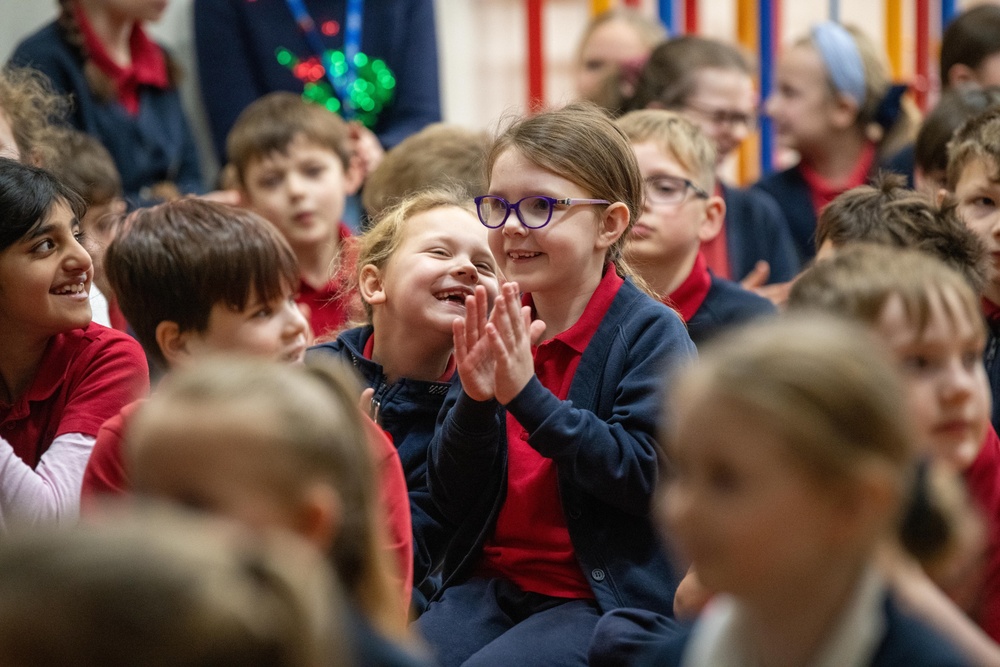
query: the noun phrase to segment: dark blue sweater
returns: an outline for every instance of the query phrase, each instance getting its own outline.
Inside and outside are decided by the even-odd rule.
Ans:
[[[776,314],[777,310],[771,301],[743,288],[739,284],[718,277],[712,274],[709,291],[701,305],[687,323],[689,336],[698,347],[721,331],[757,318]]]
[[[313,55],[284,0],[194,0],[195,38],[200,84],[219,160],[224,160],[226,138],[240,112],[259,97],[274,91],[303,92],[303,83],[276,59],[275,50],[283,46],[302,61]],[[389,148],[426,125],[441,120],[436,33],[432,0],[367,0],[365,4],[360,49],[370,57],[383,59],[396,78],[395,99],[381,114],[374,130],[384,147]],[[343,49],[346,0],[305,0],[305,4],[317,26],[335,20],[341,27],[336,34],[322,37],[326,49]]]
[[[722,194],[726,207],[726,240],[731,276],[736,280],[741,280],[753,269],[757,261],[766,260],[770,266],[769,283],[787,282],[796,276],[800,267],[798,255],[785,218],[777,202],[763,190],[734,188],[722,185]]]
[[[199,193],[204,191],[196,146],[182,107],[178,89],[141,86],[139,90],[139,113],[135,116],[130,115],[117,101],[101,102],[94,96],[84,77],[82,61],[75,50],[63,39],[54,21],[19,43],[9,63],[38,69],[50,78],[56,91],[73,95],[73,110],[69,120],[72,126],[99,139],[109,151],[121,175],[125,196],[135,205],[148,198],[140,193],[145,188],[162,181],[172,181],[182,193]]]
[[[565,401],[560,400],[534,377],[506,408],[529,433],[529,445],[557,463],[559,492],[575,554],[602,612],[626,605],[670,615],[678,578],[662,552],[650,515],[650,502],[657,478],[658,446],[655,440],[667,374],[674,365],[688,361],[696,352],[678,315],[626,281],[621,287],[580,360]],[[444,588],[464,581],[479,563],[483,543],[492,532],[505,497],[507,476],[507,443],[505,409],[494,400],[477,402],[466,396],[457,382],[446,400],[439,427],[430,447],[428,481],[438,521],[452,530],[442,533],[453,541],[428,545],[427,552],[444,556]],[[415,541],[421,541],[427,527],[414,518]]]
[[[778,204],[783,214],[798,255],[800,265],[804,265],[816,255],[815,234],[817,218],[813,205],[809,188],[798,167],[794,166],[788,169],[767,175],[752,187],[770,195]]]

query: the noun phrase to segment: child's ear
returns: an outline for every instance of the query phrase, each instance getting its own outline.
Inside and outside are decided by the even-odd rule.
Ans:
[[[309,487],[302,496],[297,516],[295,529],[298,534],[306,539],[323,553],[331,553],[340,531],[343,521],[343,507],[341,499],[335,489],[328,484],[316,483]]]
[[[344,175],[345,193],[350,196],[356,194],[360,188],[365,178],[365,171],[360,157],[354,153],[352,153]]]
[[[600,228],[596,245],[596,249],[606,249],[610,247],[618,240],[628,227],[630,216],[628,206],[622,202],[616,202],[606,207],[602,215]]]
[[[359,291],[363,300],[370,305],[378,305],[384,303],[386,299],[381,273],[377,267],[371,264],[366,264],[361,270],[359,280]]]
[[[156,342],[169,367],[173,368],[181,365],[190,358],[190,354],[187,345],[189,336],[187,332],[182,332],[176,322],[164,320],[157,325],[155,332]]]
[[[887,470],[878,465],[872,465],[869,469],[863,470],[856,480],[846,488],[834,490],[839,495],[840,519],[837,525],[834,539],[845,544],[856,543],[865,540],[876,540],[890,522],[890,518],[895,516],[899,499],[898,489]]]
[[[839,129],[847,129],[854,125],[857,119],[859,111],[859,104],[845,94],[839,94],[834,97],[833,109],[831,119],[834,126]]]
[[[939,208],[942,206],[950,194],[948,190],[944,188],[939,188],[936,194],[936,204]]]
[[[705,214],[699,229],[698,237],[701,242],[707,242],[717,237],[722,230],[725,219],[725,214],[726,210],[725,203],[722,197],[712,196],[706,200]]]

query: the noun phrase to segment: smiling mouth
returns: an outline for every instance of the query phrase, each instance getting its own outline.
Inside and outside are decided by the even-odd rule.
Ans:
[[[455,288],[435,293],[434,297],[440,301],[445,301],[464,306],[465,302],[466,296],[471,295],[472,291],[466,288]]]
[[[506,254],[510,259],[515,260],[529,259],[537,257],[543,254],[538,252],[516,251],[510,251]]]
[[[51,294],[58,295],[78,295],[87,294],[88,290],[85,282],[80,282],[59,287],[50,291]]]

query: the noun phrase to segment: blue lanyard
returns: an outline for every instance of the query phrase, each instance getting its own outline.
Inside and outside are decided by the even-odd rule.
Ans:
[[[345,24],[343,53],[345,58],[346,71],[340,76],[335,74],[335,67],[329,50],[326,49],[315,23],[304,4],[304,0],[286,0],[287,5],[304,36],[309,47],[324,66],[325,76],[341,103],[341,111],[345,118],[351,119],[353,112],[350,103],[350,92],[357,78],[357,68],[356,57],[360,50],[363,19],[364,0],[348,0]]]

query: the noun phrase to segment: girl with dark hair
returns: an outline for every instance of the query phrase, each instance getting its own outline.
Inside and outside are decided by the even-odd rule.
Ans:
[[[92,323],[89,295],[93,274],[92,260],[81,244],[80,220],[85,210],[81,199],[47,172],[0,157],[0,531],[12,521],[73,520],[78,515],[82,476],[101,423],[148,390],[148,369],[140,346],[127,335]]]

